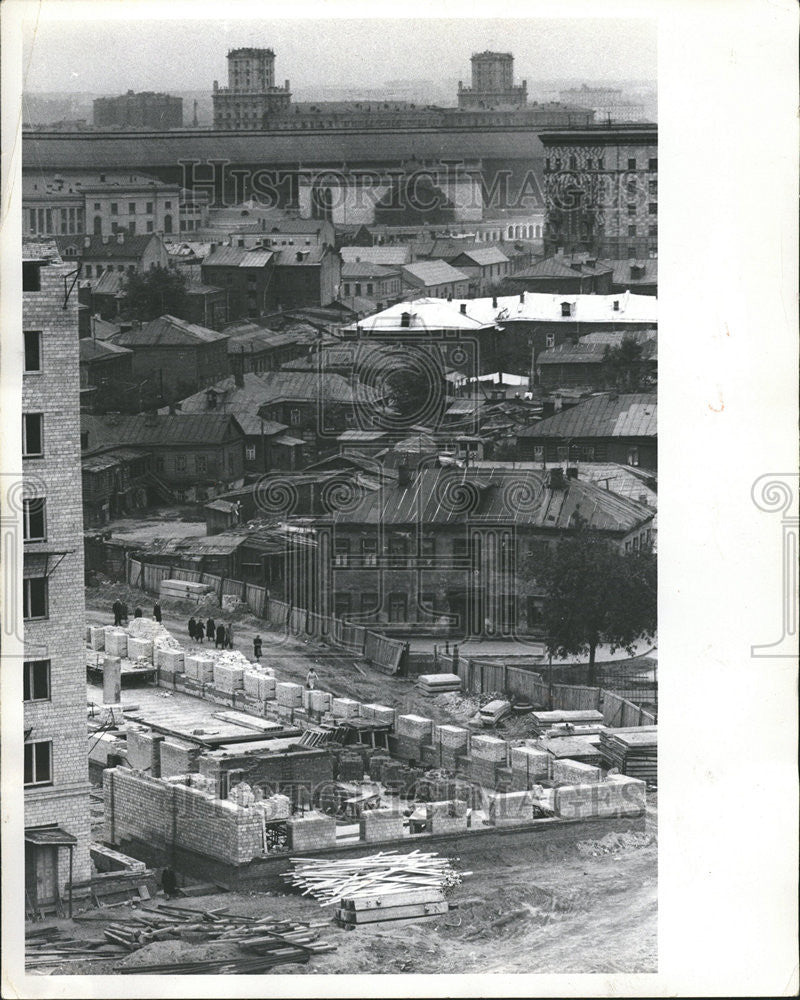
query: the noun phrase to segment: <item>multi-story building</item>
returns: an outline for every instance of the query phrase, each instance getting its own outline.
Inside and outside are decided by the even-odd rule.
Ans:
[[[275,52],[271,49],[241,48],[228,51],[228,88],[222,88],[214,81],[212,98],[215,129],[259,129],[263,127],[265,117],[286,112],[292,100],[287,79],[282,88],[275,85]]]
[[[619,259],[657,255],[658,233],[658,134],[656,124],[608,124],[586,128],[564,129],[542,132],[539,137],[545,149],[545,169],[544,173],[546,208],[545,252],[584,250],[600,256]]]
[[[93,121],[95,126],[102,127],[166,129],[171,128],[181,128],[183,124],[183,99],[165,93],[145,92],[136,93],[130,89],[126,94],[115,97],[103,97],[93,100]]]
[[[632,122],[644,120],[644,104],[626,100],[621,89],[605,87],[590,87],[584,84],[580,87],[560,91],[559,98],[561,102],[582,108],[591,109],[595,114],[596,121]]]
[[[76,271],[62,262],[54,244],[30,244],[23,247],[23,295],[24,369],[22,393],[23,425],[22,451],[24,494],[22,515],[24,544],[23,614],[25,638],[23,663],[26,911],[54,910],[65,897],[66,883],[88,879],[91,869],[89,854],[90,833],[84,642],[83,553],[81,506],[78,323],[77,291],[68,294]]]
[[[163,241],[156,235],[128,236],[121,230],[114,236],[85,236],[81,238],[57,237],[56,242],[65,262],[74,262],[81,266],[81,279],[97,279],[107,272],[115,272],[121,275],[146,272],[167,266],[168,256]]]
[[[472,87],[465,87],[459,80],[458,95],[458,109],[500,109],[524,106],[527,102],[527,85],[524,79],[520,85],[514,85],[513,62],[513,54],[485,51],[471,56],[472,74]]]

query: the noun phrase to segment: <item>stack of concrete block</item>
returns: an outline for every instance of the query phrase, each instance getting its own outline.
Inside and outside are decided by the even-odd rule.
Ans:
[[[533,747],[524,746],[511,748],[512,787],[516,790],[528,790],[534,785],[550,779],[551,774],[552,756],[545,751]]]
[[[452,800],[441,802],[430,802],[426,804],[426,819],[428,828],[433,835],[447,833],[460,832],[466,830],[468,825],[467,807],[465,802]]]
[[[288,682],[280,682],[275,685],[276,696],[279,707],[290,708],[298,708],[302,707],[302,697],[303,687],[299,684]]]
[[[97,651],[101,651],[105,649],[105,629],[101,627],[88,626],[87,629],[87,643],[90,649]]]
[[[156,646],[154,650],[154,659],[158,672],[159,683],[174,686],[175,677],[184,672],[184,650]]]
[[[291,851],[322,850],[335,846],[336,840],[336,822],[334,818],[320,813],[307,813],[301,816],[292,817],[287,822],[289,846]]]
[[[555,815],[567,819],[588,819],[596,817],[621,816],[638,816],[644,814],[646,803],[646,785],[644,781],[624,775],[610,775],[604,781],[560,786],[554,790],[553,800]]]
[[[266,822],[272,822],[282,820],[289,819],[291,815],[291,801],[289,797],[280,793],[276,793],[256,802],[254,808],[258,809],[263,815]]]
[[[128,634],[122,629],[117,629],[111,628],[105,635],[105,650],[110,656],[127,657],[128,653]]]
[[[568,759],[554,759],[552,765],[553,782],[557,785],[577,785],[598,783],[602,777],[600,768],[581,762]]]
[[[404,827],[404,818],[402,813],[389,807],[364,811],[359,821],[360,839],[367,842],[398,840],[403,837]]]
[[[422,747],[432,744],[433,720],[412,714],[398,716],[395,723],[396,745],[397,756],[411,760],[422,760]]]
[[[153,644],[152,640],[136,638],[132,636],[128,636],[127,641],[127,655],[129,659],[145,661],[149,663],[153,663]]]
[[[352,699],[341,697],[333,697],[331,705],[331,712],[335,719],[346,719],[355,718],[359,716],[360,703]]]
[[[184,661],[185,672],[187,677],[193,680],[203,684],[212,682],[214,675],[214,662],[212,658],[199,654],[186,655]]]
[[[127,754],[128,762],[131,768],[142,771],[153,777],[161,777],[161,763],[160,746],[166,736],[141,728],[128,727],[126,734]]]
[[[490,735],[472,735],[470,743],[470,756],[469,775],[471,779],[486,787],[495,787],[497,779],[497,768],[507,766],[508,744],[503,740]]]
[[[244,689],[244,672],[243,667],[233,666],[215,661],[213,668],[213,675],[214,687],[225,694],[230,694]]]
[[[202,750],[195,745],[175,738],[163,739],[160,745],[160,773],[163,778],[197,772],[199,767],[198,760]]]
[[[438,764],[442,767],[455,771],[458,767],[458,758],[467,753],[469,741],[469,734],[467,730],[460,727],[449,725],[443,725],[436,728],[436,740],[438,744]]]
[[[381,725],[394,725],[395,721],[395,710],[378,704],[361,704],[360,718]]]
[[[307,691],[308,699],[307,707],[309,711],[314,713],[323,714],[330,711],[333,698],[332,694],[327,692],[315,689]]]
[[[517,825],[531,822],[533,818],[533,798],[531,792],[523,790],[502,794],[497,794],[490,797],[489,804],[489,820],[492,825],[497,826]]]
[[[339,781],[346,782],[359,782],[363,780],[365,771],[364,767],[364,763],[360,755],[352,753],[344,753],[339,756],[337,777]]]

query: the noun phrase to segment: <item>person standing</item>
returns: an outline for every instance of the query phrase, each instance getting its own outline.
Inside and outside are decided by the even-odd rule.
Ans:
[[[215,622],[213,618],[209,618],[206,623],[206,635],[209,641],[215,640],[216,630]]]
[[[261,657],[262,653],[262,640],[260,635],[256,635],[253,641],[254,657],[255,660],[259,661]]]
[[[309,670],[307,674],[306,683],[306,687],[311,690],[315,689],[318,678],[318,676],[313,666]]]
[[[188,624],[188,631],[190,638],[195,639],[196,631],[196,621],[194,617],[190,617]]]
[[[216,628],[215,648],[225,648],[226,638],[226,634],[224,625],[221,622]]]
[[[121,624],[127,624],[128,620],[128,607],[126,602],[122,600],[121,605]]]
[[[228,649],[233,649],[233,634],[232,623],[227,623],[225,630],[226,645]]]
[[[142,609],[139,607],[137,607],[134,612],[135,618],[141,618],[142,616]]]
[[[112,609],[114,616],[114,626],[121,626],[122,614],[122,602],[118,599],[113,602]]]
[[[156,601],[153,607],[153,617],[156,622],[161,623],[162,619],[162,611],[161,607],[160,602]]]

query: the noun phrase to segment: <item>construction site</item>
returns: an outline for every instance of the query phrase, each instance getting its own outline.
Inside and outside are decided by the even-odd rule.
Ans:
[[[506,971],[654,971],[656,960],[656,868],[657,726],[639,709],[639,725],[609,726],[601,708],[559,708],[559,689],[527,670],[541,697],[524,703],[501,689],[473,694],[475,665],[448,648],[434,674],[383,674],[361,656],[230,610],[239,647],[248,649],[257,630],[263,647],[260,657],[188,638],[177,622],[199,604],[180,596],[180,582],[161,581],[163,621],[139,616],[111,626],[97,596],[87,591],[86,649],[92,877],[69,885],[55,907],[28,906],[28,967],[40,973],[365,972],[499,970]]]

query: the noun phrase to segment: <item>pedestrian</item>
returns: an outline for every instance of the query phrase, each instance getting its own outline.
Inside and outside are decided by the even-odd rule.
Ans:
[[[190,617],[188,624],[188,631],[190,638],[195,639],[196,627],[196,621],[194,617]]]
[[[112,609],[114,616],[114,626],[121,626],[122,612],[122,602],[118,599],[113,602]]]
[[[318,676],[313,666],[309,670],[307,674],[306,683],[306,687],[311,690],[315,689],[318,678]]]
[[[225,648],[226,639],[225,626],[221,623],[216,627],[215,648]]]
[[[253,639],[254,659],[259,660],[262,654],[262,640],[259,634]]]
[[[121,623],[127,624],[128,620],[128,607],[126,602],[122,601],[121,604]]]
[[[156,601],[153,607],[153,617],[156,622],[161,623],[162,619],[162,612],[160,602]]]
[[[215,623],[213,618],[209,618],[206,623],[206,635],[209,641],[211,641],[215,639],[216,630]]]
[[[141,607],[136,607],[134,614],[135,614],[135,618],[141,618],[142,616],[142,611]]]
[[[226,645],[228,649],[233,649],[233,633],[232,624],[228,623],[225,628],[225,633]]]
[[[177,881],[175,873],[171,868],[168,867],[163,870],[161,882],[162,888],[169,899],[171,898],[176,894],[177,888]]]

